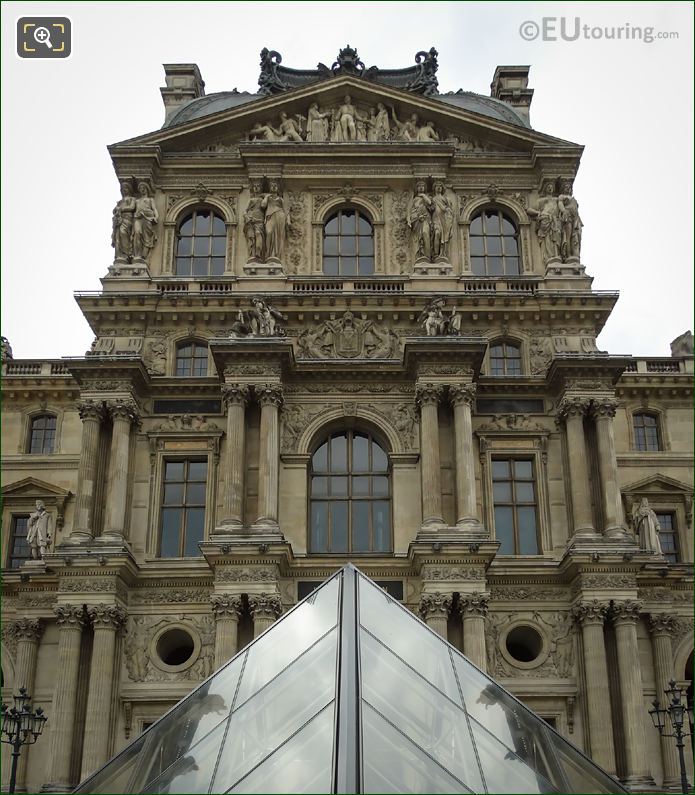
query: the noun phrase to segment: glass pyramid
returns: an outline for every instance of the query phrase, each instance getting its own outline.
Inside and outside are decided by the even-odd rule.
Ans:
[[[85,793],[619,793],[625,789],[375,584],[349,564],[306,598],[74,791]]]

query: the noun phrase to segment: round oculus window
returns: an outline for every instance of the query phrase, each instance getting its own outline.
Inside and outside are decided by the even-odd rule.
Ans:
[[[540,633],[535,629],[529,626],[517,626],[509,631],[505,639],[505,644],[506,650],[511,657],[518,662],[523,663],[531,663],[538,659],[543,650],[543,639]]]
[[[165,665],[173,667],[182,665],[189,661],[193,655],[195,650],[195,643],[193,638],[186,630],[179,628],[173,628],[161,634],[156,644],[156,651],[159,658]]]

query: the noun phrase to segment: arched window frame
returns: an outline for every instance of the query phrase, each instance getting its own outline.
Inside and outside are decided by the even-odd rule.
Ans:
[[[505,336],[489,340],[486,355],[486,360],[484,373],[489,376],[499,378],[524,376],[528,371],[528,364],[525,360],[525,347],[522,341],[516,338]],[[518,350],[519,373],[510,373],[505,369],[505,373],[493,373],[493,350],[499,346],[504,346],[506,351],[507,348],[512,348]]]
[[[333,276],[341,278],[372,278],[375,274],[375,238],[373,222],[369,214],[359,207],[349,205],[336,208],[327,216],[324,222],[322,238],[322,271],[324,276]],[[352,225],[348,220],[348,213],[355,213],[355,231],[345,229],[346,224]],[[354,259],[355,272],[350,274],[347,264]],[[327,272],[327,268],[332,269],[329,264],[334,264],[336,272]],[[369,228],[369,234],[363,234],[365,227],[365,221]],[[354,249],[354,254],[344,248],[348,247]],[[348,245],[354,240],[354,245]]]
[[[307,511],[308,553],[314,555],[390,555],[393,551],[393,486],[392,467],[388,447],[372,429],[349,426],[327,428],[312,446],[307,469]],[[314,504],[339,503],[347,503],[347,549],[336,551],[332,543],[330,528],[326,525],[327,549],[316,549],[314,541]],[[372,468],[366,470],[355,470],[353,457],[354,441],[356,437],[369,439],[369,462],[372,467],[373,444],[379,449],[386,462],[386,469]],[[355,506],[368,505],[369,537],[369,549],[356,549],[353,527]],[[377,548],[374,525],[373,505],[381,502],[388,503],[388,543]],[[346,439],[346,466],[345,470],[331,469],[331,440],[344,435]],[[325,445],[327,453],[327,470],[315,469],[315,457]],[[331,480],[336,480],[338,488],[345,488],[345,494],[332,494]],[[386,479],[386,494],[373,493],[382,485],[374,482]],[[322,492],[324,479],[326,494],[317,493],[315,486],[320,484]],[[367,494],[363,493],[365,484],[358,481],[369,480]],[[327,521],[331,509],[326,507]]]
[[[210,352],[207,340],[196,337],[184,337],[175,341],[173,350],[171,374],[180,378],[203,378],[212,375]],[[192,371],[190,375],[178,375],[180,352],[184,347],[191,345],[201,349],[205,347],[206,353],[206,371],[205,375],[195,375]],[[192,362],[196,358],[202,361],[202,357],[191,357]]]
[[[666,432],[664,414],[662,411],[648,407],[639,406],[629,412],[629,428],[631,447],[633,451],[646,454],[662,452],[669,449]],[[654,419],[655,423],[658,445],[657,449],[645,449],[638,446],[638,434],[635,426],[638,418],[644,416]]]
[[[232,195],[222,198],[209,193],[203,200],[189,196],[181,198],[177,196],[168,197],[169,207],[167,211],[163,225],[164,229],[162,276],[193,280],[214,279],[219,279],[219,276],[176,276],[176,240],[178,227],[186,218],[196,210],[209,209],[218,214],[224,221],[227,233],[225,257],[224,277],[232,276],[236,254],[237,244],[237,213],[238,195]]]
[[[60,426],[58,413],[42,409],[32,412],[27,415],[27,422],[25,435],[24,452],[31,455],[55,455],[59,450],[58,439],[59,427]],[[43,419],[49,419],[53,420],[52,436],[52,444],[50,450],[40,450],[32,451],[34,432],[40,430],[34,426]],[[42,437],[45,439],[45,429]]]
[[[497,196],[492,202],[488,196],[463,202],[460,212],[459,223],[460,245],[463,253],[462,262],[462,276],[480,279],[512,279],[542,274],[542,267],[540,261],[537,269],[531,256],[531,222],[522,203],[513,198],[505,196]],[[470,230],[474,216],[487,209],[501,210],[518,229],[519,257],[519,274],[515,276],[496,276],[490,275],[478,276],[472,272]]]

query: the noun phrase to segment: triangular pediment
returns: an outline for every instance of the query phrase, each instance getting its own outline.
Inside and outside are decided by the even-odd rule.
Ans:
[[[50,497],[61,499],[65,499],[73,495],[71,492],[62,488],[32,477],[28,477],[19,481],[3,486],[0,492],[5,501],[11,498],[29,498],[43,499]]]
[[[349,564],[292,609],[77,789],[77,793],[194,792],[264,793],[298,792],[521,793],[618,793],[626,790],[413,614]],[[230,612],[244,608],[238,596],[217,597]],[[279,596],[248,594],[249,601],[279,604]],[[428,595],[433,602],[445,599],[440,593]]]
[[[566,147],[576,155],[581,154],[582,146],[537,132],[521,124],[511,108],[498,100],[473,94],[424,96],[347,76],[343,76],[270,96],[239,95],[244,101],[224,109],[234,98],[230,95],[212,95],[191,101],[179,115],[187,120],[148,134],[112,145],[109,150],[115,154],[118,150],[135,146],[158,146],[163,153],[228,151],[246,143],[258,147],[267,144],[277,147],[287,143],[295,152],[300,144],[344,143],[377,144],[388,147],[412,144],[412,152],[422,151],[427,144],[464,152],[514,152],[530,154],[535,147]],[[362,140],[351,139],[351,125],[347,125],[347,141],[332,132],[346,94],[350,95],[350,102],[362,119]],[[309,110],[316,102],[322,115],[328,113],[326,136],[320,134],[321,122],[315,118],[312,125]],[[383,126],[378,124],[379,102],[387,110],[389,131],[388,137],[378,137]],[[472,97],[477,111],[461,106],[460,102]],[[283,113],[292,124],[283,129]],[[300,141],[289,131],[292,126],[299,135]],[[415,113],[417,122],[409,122]]]
[[[622,488],[622,492],[629,495],[638,494],[671,494],[675,492],[683,494],[692,495],[693,491],[693,487],[667,476],[659,474],[654,474]]]

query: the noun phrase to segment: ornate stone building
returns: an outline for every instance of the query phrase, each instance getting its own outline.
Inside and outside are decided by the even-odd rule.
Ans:
[[[263,49],[258,91],[207,94],[196,64],[166,64],[164,128],[109,147],[122,195],[113,212],[114,257],[99,291],[75,296],[96,337],[85,356],[50,361],[16,360],[3,339],[3,701],[24,684],[49,716],[45,737],[21,757],[18,787],[63,792],[99,766],[337,568],[349,559],[603,766],[636,789],[678,784],[676,748],[652,729],[647,706],[671,678],[692,688],[692,334],[674,340],[671,358],[649,359],[609,355],[595,344],[619,294],[593,290],[581,258],[582,223],[572,189],[583,147],[531,129],[528,66],[498,66],[489,97],[463,91],[439,93],[436,50],[417,53],[414,66],[401,70],[368,69],[348,47],[330,67],[299,71],[282,66],[280,54]]]

